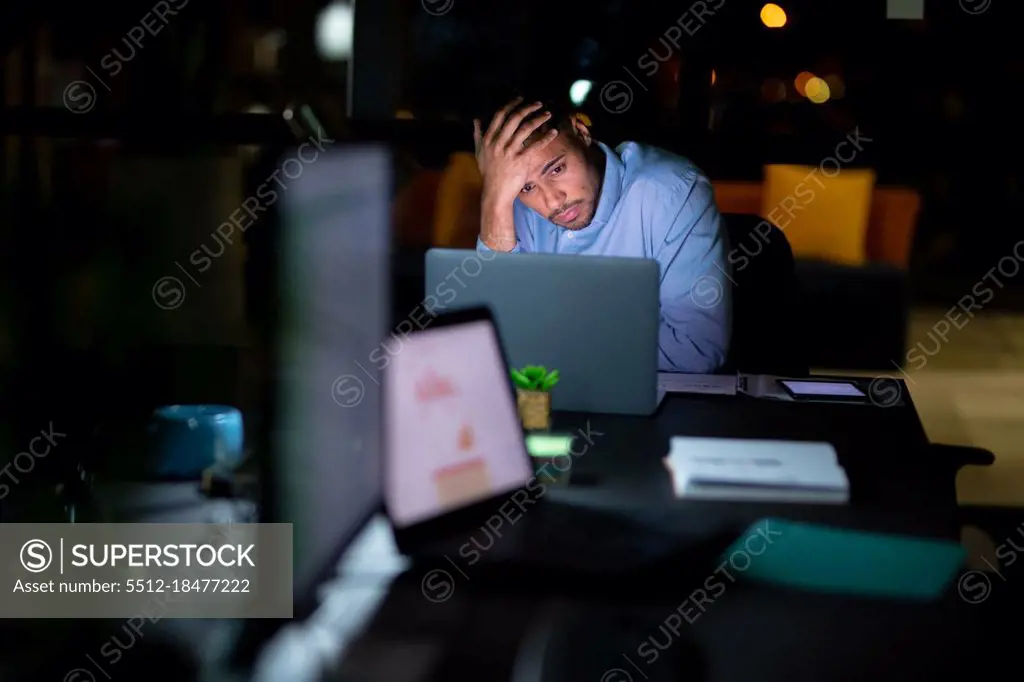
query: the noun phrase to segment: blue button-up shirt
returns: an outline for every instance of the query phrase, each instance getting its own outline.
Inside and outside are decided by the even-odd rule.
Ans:
[[[607,159],[600,199],[591,225],[578,230],[569,230],[556,225],[516,200],[514,207],[514,219],[518,242],[512,251],[647,258],[657,260],[660,270],[659,370],[692,373],[712,373],[726,362],[731,330],[731,268],[728,258],[728,238],[716,206],[710,181],[690,161],[654,147],[627,142],[614,150],[598,142]],[[479,239],[477,248],[489,250]]]

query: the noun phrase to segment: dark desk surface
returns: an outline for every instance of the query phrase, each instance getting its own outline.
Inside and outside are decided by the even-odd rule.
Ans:
[[[540,668],[539,659],[554,655],[566,659],[559,682],[628,682],[644,680],[731,681],[775,680],[818,682],[825,680],[932,680],[970,674],[972,680],[995,668],[1009,637],[1000,635],[999,617],[1012,614],[1010,599],[978,605],[965,603],[954,591],[938,604],[920,605],[805,594],[739,584],[732,585],[690,623],[668,627],[669,619],[687,598],[684,592],[662,604],[629,607],[596,599],[584,602],[547,597],[477,591],[455,594],[450,601],[436,605],[424,599],[415,576],[404,576],[395,582],[364,637],[353,645],[341,670],[373,670],[363,658],[367,644],[376,652],[416,642],[422,651],[432,644],[435,651],[410,680],[513,680],[515,668]],[[523,650],[532,632],[545,642],[534,652]],[[385,679],[369,674],[363,680]]]
[[[932,449],[907,391],[907,405],[885,408],[869,405],[780,402],[739,396],[698,396],[678,394],[669,395],[653,418],[573,413],[555,413],[553,431],[584,436],[573,452],[585,451],[573,460],[571,486],[578,487],[598,486],[604,495],[611,494],[647,504],[655,500],[667,502],[673,500],[672,487],[662,461],[668,452],[670,438],[677,435],[711,437],[758,438],[802,441],[823,441],[832,444],[851,482],[851,509],[904,511],[928,509],[947,512],[956,508],[955,481],[957,470],[967,463],[989,463],[952,458],[945,451]]]
[[[801,404],[736,397],[671,395],[653,418],[557,413],[555,430],[587,434],[587,450],[573,460],[570,485],[553,496],[567,501],[606,506],[668,506],[682,514],[732,519],[737,525],[767,515],[819,521],[839,525],[948,537],[957,532],[953,483],[960,461],[930,458],[924,431],[912,406],[888,408],[834,404]],[[959,662],[982,657],[982,648],[971,654],[968,647],[990,647],[987,612],[1002,604],[964,605],[953,592],[942,605],[914,606],[799,594],[781,590],[735,585],[686,631],[687,646],[705,660],[709,680],[774,679],[784,674],[787,680],[890,678],[886,669],[917,680],[928,677],[908,674],[926,663],[941,668],[952,663],[920,658],[935,650],[961,654]],[[570,603],[558,594],[528,595],[503,593],[504,586],[476,582],[443,605],[429,602],[421,592],[422,575],[410,573],[391,583],[405,567],[392,551],[373,559],[371,571],[343,569],[340,581],[324,587],[331,602],[374,604],[365,638],[350,632],[327,635],[347,644],[341,658],[365,673],[375,665],[399,656],[407,643],[423,660],[419,674],[361,674],[350,679],[424,680],[437,679],[508,679],[508,663],[515,656],[524,635],[553,604],[558,606],[558,629],[572,633],[628,610],[657,636],[658,626],[686,595],[672,592],[679,586],[665,585],[663,604],[607,604],[597,595],[583,603]],[[733,504],[676,501],[663,461],[672,435],[820,440],[832,443],[851,478],[852,504],[840,506]],[[646,679],[640,671],[621,665],[632,677],[603,677],[612,663],[596,656],[586,674],[604,682]],[[326,608],[345,621],[353,606]],[[580,636],[599,642],[601,636],[593,631]],[[893,652],[904,652],[898,659],[885,660]]]
[[[684,580],[636,599],[611,598],[612,589],[598,590],[588,598],[554,584],[542,594],[484,580],[458,580],[445,600],[429,599],[423,588],[426,567],[415,567],[375,587],[359,569],[346,569],[328,591],[335,603],[309,626],[322,634],[348,619],[328,615],[353,612],[344,604],[375,603],[360,637],[331,635],[347,643],[335,674],[322,679],[398,680],[535,679],[545,647],[531,653],[523,646],[534,635],[550,651],[561,650],[571,669],[552,679],[621,682],[664,679],[707,680],[824,680],[935,679],[953,674],[974,675],[995,665],[1005,649],[1001,618],[1011,614],[1024,579],[992,581],[1000,594],[982,604],[967,603],[953,584],[939,603],[917,604],[804,593],[740,582],[733,584],[697,618],[671,634],[662,628],[691,591]],[[587,435],[575,448],[569,487],[552,493],[555,499],[602,506],[668,506],[681,515],[732,519],[736,524],[771,515],[874,530],[949,538],[959,535],[952,481],[961,461],[930,455],[927,439],[912,406],[885,409],[870,406],[778,403],[743,397],[670,396],[654,419],[564,413],[556,415],[554,431]],[[838,506],[737,504],[675,501],[663,459],[672,435],[822,440],[833,444],[850,476],[854,494],[851,504]],[[646,641],[669,646],[654,661]],[[388,661],[393,657],[409,661],[400,674]],[[387,565],[380,557],[368,565]]]
[[[336,680],[371,682],[432,682],[436,680],[537,680],[542,658],[559,655],[570,670],[551,678],[563,682],[621,682],[671,680],[820,682],[824,680],[935,680],[957,675],[976,680],[1004,662],[1014,635],[1004,619],[1016,613],[1024,585],[1024,575],[992,576],[987,599],[978,600],[976,589],[961,595],[955,583],[938,603],[925,604],[813,594],[735,581],[699,611],[688,604],[689,623],[670,618],[684,607],[692,592],[690,584],[666,585],[661,597],[631,603],[597,591],[589,598],[565,596],[562,584],[529,593],[512,585],[456,578],[451,590],[441,598],[425,590],[423,570],[403,570],[386,548],[386,526],[380,518],[343,564],[338,580],[326,586],[324,606],[308,623],[296,624],[288,646],[279,641],[261,662],[256,682],[275,682],[293,661],[306,660],[326,641],[337,642],[337,651],[320,658],[319,675],[290,674],[293,682]]]

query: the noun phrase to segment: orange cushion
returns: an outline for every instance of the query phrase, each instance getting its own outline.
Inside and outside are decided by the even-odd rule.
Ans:
[[[744,182],[718,181],[713,183],[716,204],[720,213],[745,214],[759,214],[762,206],[762,183]]]
[[[393,208],[393,219],[398,243],[405,247],[430,247],[432,240],[432,218],[435,212],[438,189],[441,179],[441,172],[427,170],[419,173],[404,187],[398,193]]]
[[[876,188],[873,196],[867,238],[867,252],[872,260],[883,262],[906,269],[909,265],[910,253],[922,200],[916,191],[904,188]]]
[[[477,165],[475,155],[467,152],[456,152],[451,155],[447,166],[444,171],[438,188],[437,205],[433,225],[434,242],[437,246],[453,248],[471,248],[475,247],[480,228],[480,206],[482,190],[482,178]]]
[[[765,181],[760,214],[783,230],[796,258],[817,259],[848,265],[861,265],[867,260],[866,239],[875,175],[872,170],[820,168],[790,165],[770,165],[765,167]]]

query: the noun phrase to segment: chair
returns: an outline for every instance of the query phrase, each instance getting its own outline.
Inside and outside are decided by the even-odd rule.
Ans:
[[[727,364],[728,370],[752,374],[766,374],[795,377],[808,376],[809,369],[801,331],[801,308],[793,253],[783,232],[776,226],[754,214],[723,214],[723,218],[730,240],[729,258],[733,266],[733,314],[731,344]]]
[[[921,196],[910,188],[874,186],[865,244],[865,262],[860,265],[846,265],[796,256],[796,274],[805,319],[814,319],[814,325],[805,325],[804,336],[807,362],[814,367],[834,370],[891,371],[894,363],[903,366],[907,345],[910,294],[908,270],[921,204]],[[718,181],[714,185],[716,202],[722,214],[760,214],[763,210],[763,183]],[[821,225],[822,230],[830,229],[830,225]]]

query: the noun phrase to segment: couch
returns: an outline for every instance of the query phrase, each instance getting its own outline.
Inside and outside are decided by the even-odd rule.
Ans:
[[[865,245],[865,263],[858,265],[841,264],[796,256],[797,281],[803,308],[805,347],[811,367],[846,370],[891,370],[903,365],[906,351],[909,313],[909,293],[908,270],[911,248],[921,204],[919,194],[907,188],[879,186],[873,189]],[[717,181],[714,186],[720,213],[760,214],[762,210],[762,183]]]

